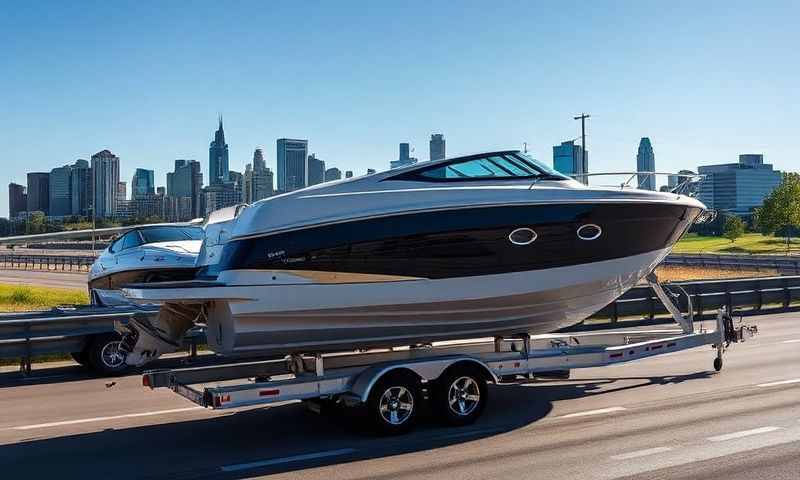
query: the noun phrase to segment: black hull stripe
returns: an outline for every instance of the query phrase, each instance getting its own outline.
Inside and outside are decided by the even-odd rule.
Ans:
[[[237,269],[303,270],[409,276],[436,279],[535,270],[588,263],[624,257],[667,248],[676,242],[700,212],[698,208],[672,204],[631,204],[579,204],[510,206],[439,211],[379,218],[329,225],[255,238],[231,241],[224,248],[218,271]],[[514,245],[507,236],[518,227],[532,228],[538,237],[530,245]],[[602,228],[602,235],[596,240],[588,241],[577,238],[577,229],[586,224],[596,224]]]

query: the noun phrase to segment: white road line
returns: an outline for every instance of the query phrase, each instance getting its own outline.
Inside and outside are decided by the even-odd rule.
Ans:
[[[796,383],[800,383],[800,378],[795,378],[797,379],[791,379],[759,384],[756,386],[761,387],[770,387],[774,386],[792,384]]]
[[[667,447],[653,447],[655,448],[646,449],[612,456],[609,458],[616,460],[625,460],[637,458],[666,452],[674,450],[673,448]]]
[[[780,343],[785,344],[800,343],[800,339],[794,339],[790,340],[783,341]]]
[[[306,454],[292,456],[240,464],[221,466],[220,470],[224,472],[233,472],[250,469],[281,464],[299,461],[316,459],[344,455],[356,452],[358,450],[351,448],[342,449]]]
[[[573,413],[555,417],[552,418],[559,419],[574,418],[579,417],[604,414],[628,410],[624,407],[615,406],[617,407],[612,407],[594,410]]]
[[[38,424],[11,427],[12,430],[27,430],[53,427],[86,423],[98,422],[121,419],[143,417],[190,411],[204,408],[199,406],[191,407],[157,411],[144,412],[111,416],[88,418]]]
[[[759,428],[731,433],[712,437],[708,437],[707,440],[714,442],[720,442],[761,434],[773,432],[781,429],[780,427],[770,426]]]

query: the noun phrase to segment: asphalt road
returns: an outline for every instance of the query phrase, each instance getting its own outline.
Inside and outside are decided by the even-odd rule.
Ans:
[[[23,285],[29,285],[49,287],[87,289],[87,273],[79,273],[43,271],[9,270],[0,270],[0,284]]]
[[[169,391],[144,389],[136,375],[111,380],[86,378],[77,368],[42,370],[37,378],[23,380],[11,373],[0,374],[0,460],[3,477],[14,478],[248,478],[271,475],[277,478],[328,479],[510,478],[591,479],[800,479],[800,313],[754,317],[761,335],[728,351],[722,373],[712,372],[713,351],[707,347],[618,366],[574,371],[572,381],[490,387],[490,403],[482,418],[472,426],[447,429],[427,418],[411,435],[389,438],[373,438],[356,426],[355,417],[319,417],[297,404],[232,411],[204,411]]]

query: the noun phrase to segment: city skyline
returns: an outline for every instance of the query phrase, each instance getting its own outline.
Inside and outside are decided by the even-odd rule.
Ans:
[[[217,22],[218,4],[199,1],[192,5],[100,4],[84,12],[58,2],[18,5],[0,20],[0,34],[6,47],[6,74],[0,80],[5,115],[0,118],[0,131],[4,132],[4,182],[26,183],[26,170],[49,171],[107,148],[122,158],[120,177],[130,182],[136,168],[153,169],[160,185],[176,159],[197,159],[208,184],[208,138],[219,113],[224,114],[231,170],[243,172],[256,145],[265,148],[268,167],[276,171],[273,142],[277,138],[308,138],[319,157],[343,170],[363,172],[396,158],[398,141],[410,141],[424,160],[431,133],[445,132],[449,156],[527,145],[535,158],[549,161],[552,146],[580,134],[571,116],[591,111],[587,142],[592,154],[590,170],[631,170],[636,140],[647,135],[656,143],[659,170],[674,171],[730,161],[744,151],[762,152],[780,171],[792,171],[797,163],[790,125],[800,102],[795,84],[799,67],[793,59],[794,19],[800,14],[798,3],[784,2],[764,9],[748,3],[709,2],[701,9],[689,2],[666,5],[620,1],[615,8],[592,4],[499,4],[490,9],[466,1],[458,7],[415,3],[364,8],[352,4],[306,5],[241,3],[224,8],[226,22]],[[581,36],[563,36],[563,12],[572,6],[584,13],[569,23]],[[308,22],[303,31],[270,19],[299,14]],[[484,28],[491,22],[508,26],[500,36]],[[457,12],[459,21],[447,21],[447,38],[438,34],[442,19],[452,19]],[[307,31],[329,31],[325,41]],[[448,54],[430,56],[431,44]],[[112,39],[104,26],[119,25]],[[0,211],[8,212],[8,198],[1,198]],[[588,51],[581,47],[587,43],[602,46]],[[722,21],[726,29],[708,29]]]

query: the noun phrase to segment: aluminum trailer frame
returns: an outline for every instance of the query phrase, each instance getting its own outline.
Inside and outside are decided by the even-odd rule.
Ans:
[[[507,338],[486,338],[389,349],[321,355],[291,355],[282,359],[170,370],[154,370],[143,373],[143,385],[152,388],[168,388],[202,407],[225,409],[298,400],[332,400],[349,405],[367,404],[368,409],[381,389],[373,397],[373,390],[383,379],[407,377],[419,382],[420,387],[437,388],[438,383],[452,378],[447,374],[454,371],[467,376],[469,372],[480,382],[502,383],[515,380],[521,376],[532,379],[538,375],[575,369],[613,365],[712,344],[716,351],[713,367],[721,371],[723,354],[730,343],[743,341],[758,332],[756,328],[743,325],[734,328],[731,316],[723,309],[717,313],[715,330],[695,332],[691,317],[685,319],[677,310],[671,309],[682,329],[634,330],[569,334],[524,335]],[[391,396],[392,388],[413,388],[413,383],[398,381],[399,386],[388,388],[381,398]],[[669,296],[657,285],[658,296],[671,304]],[[464,398],[479,397],[461,392]],[[375,407],[380,410],[388,408],[382,404]],[[400,433],[399,429],[387,429],[394,433]]]

